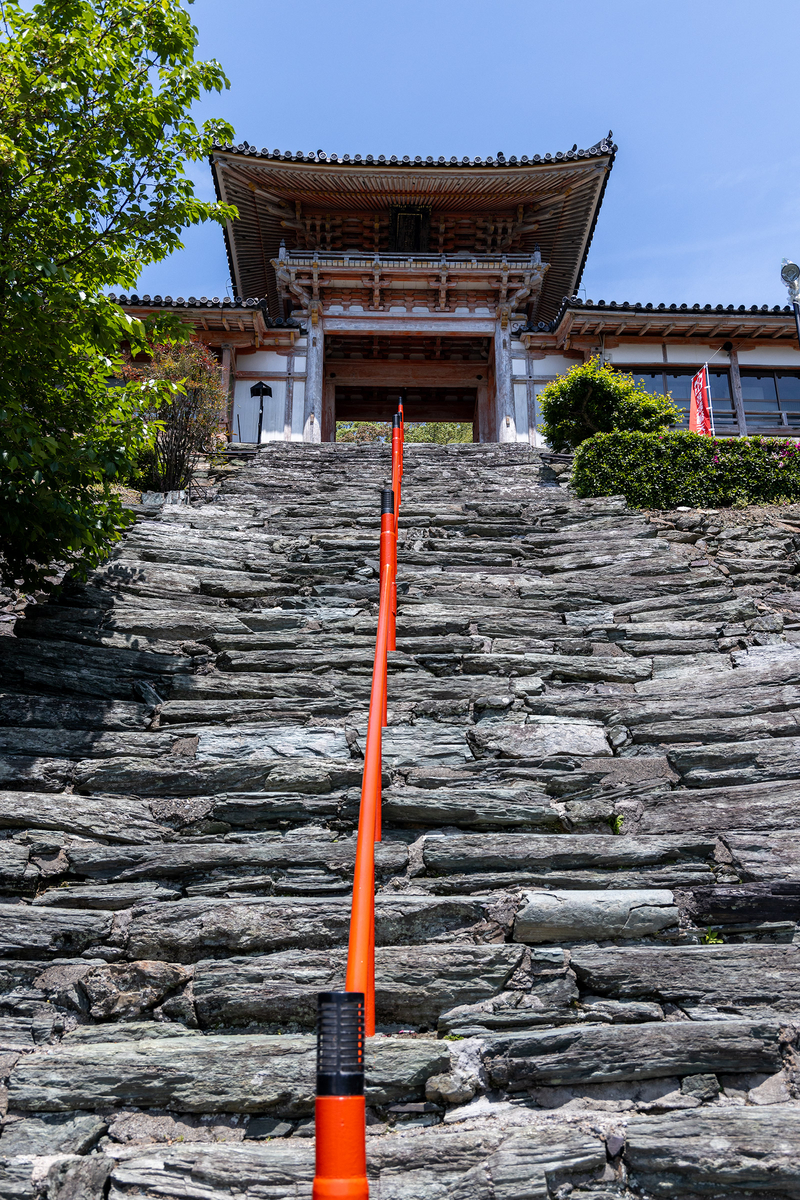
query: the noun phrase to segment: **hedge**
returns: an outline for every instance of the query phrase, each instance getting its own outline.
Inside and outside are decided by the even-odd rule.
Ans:
[[[643,433],[630,430],[596,434],[582,443],[575,453],[572,483],[578,497],[622,495],[633,508],[671,509],[683,504],[694,507],[721,507],[800,500],[800,441],[753,437],[717,439],[690,432]]]

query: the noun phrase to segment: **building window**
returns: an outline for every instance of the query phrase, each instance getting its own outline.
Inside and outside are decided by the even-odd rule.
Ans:
[[[670,394],[673,403],[682,413],[682,419],[675,427],[685,429],[689,426],[689,415],[691,380],[697,370],[640,371],[635,368],[620,368],[631,373],[639,386],[654,395]],[[709,369],[709,378],[715,431],[720,433],[733,432],[737,428],[728,371],[717,371]]]
[[[394,207],[391,212],[391,250],[400,253],[425,253],[429,250],[430,209],[416,206]]]
[[[742,397],[748,426],[800,426],[800,375],[791,372],[760,370],[741,370]]]

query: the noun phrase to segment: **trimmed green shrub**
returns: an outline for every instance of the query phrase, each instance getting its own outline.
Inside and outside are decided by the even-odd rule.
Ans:
[[[582,442],[596,434],[619,429],[652,432],[679,422],[682,415],[667,396],[651,394],[637,386],[632,375],[617,371],[596,357],[587,362],[577,365],[545,387],[538,398],[543,418],[541,432],[553,451],[560,452],[576,449]]]
[[[753,437],[717,439],[690,432],[643,433],[637,431],[600,433],[583,442],[576,451],[571,482],[579,497],[623,495],[630,505],[641,508],[671,509],[683,504],[695,507],[723,507],[800,500],[800,441]]]

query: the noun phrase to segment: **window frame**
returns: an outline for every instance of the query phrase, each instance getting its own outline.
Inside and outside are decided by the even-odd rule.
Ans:
[[[773,429],[777,427],[788,430],[800,428],[800,408],[793,413],[782,408],[782,403],[799,404],[797,399],[781,401],[778,375],[790,376],[800,381],[800,370],[782,367],[748,367],[740,367],[740,380],[758,377],[770,377],[773,382],[777,407],[765,413],[748,409],[748,404],[765,403],[765,402],[745,398],[743,387],[742,401],[748,428],[752,425],[757,431],[759,427]],[[778,419],[770,424],[768,418],[773,414]],[[791,415],[796,415],[796,420],[792,422],[787,418]]]
[[[631,366],[614,362],[614,368],[633,376],[635,381],[637,377],[662,375],[663,396],[668,394],[666,383],[668,375],[689,374],[694,377],[706,364],[654,363]],[[730,366],[709,366],[709,375],[723,375],[727,377],[728,396],[712,398],[712,412],[714,404],[727,401],[730,405],[730,419],[726,413],[722,414],[714,413],[714,423],[724,422],[720,432],[729,432],[732,428],[738,431],[738,424],[734,400]],[[687,397],[685,416],[676,428],[688,428],[689,412]],[[678,407],[685,401],[674,401]],[[660,366],[661,370],[655,369]]]

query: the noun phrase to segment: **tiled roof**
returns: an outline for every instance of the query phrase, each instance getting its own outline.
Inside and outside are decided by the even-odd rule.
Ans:
[[[376,165],[409,166],[417,170],[426,167],[446,167],[483,166],[492,168],[546,163],[588,158],[616,152],[617,148],[612,141],[612,130],[608,135],[587,149],[578,149],[577,143],[569,151],[530,156],[524,155],[506,157],[502,151],[486,158],[464,156],[460,158],[455,156],[423,157],[372,155],[327,154],[320,150],[311,153],[271,150],[265,147],[260,150],[245,141],[239,144],[227,143],[214,143],[214,148],[220,151],[251,155],[260,158],[309,163],[335,163],[360,167]]]
[[[242,292],[268,296],[271,313],[278,312],[279,292],[272,262],[284,240],[291,251],[301,219],[295,207],[298,203],[313,213],[345,211],[362,215],[397,204],[417,204],[451,214],[482,214],[495,209],[511,210],[530,203],[540,206],[535,223],[525,227],[520,251],[532,252],[537,243],[549,268],[539,299],[537,316],[551,320],[563,294],[578,288],[617,148],[610,135],[588,148],[543,155],[478,158],[412,157],[310,154],[261,150],[247,143],[215,146],[210,158],[217,198],[238,207],[239,218],[227,224],[224,232],[233,286]]]
[[[561,322],[566,312],[571,310],[620,312],[688,315],[697,314],[722,314],[752,316],[777,315],[781,316],[792,315],[794,309],[789,305],[747,305],[700,304],[654,303],[582,300],[579,296],[564,297],[558,313],[550,323],[542,321],[517,327],[518,332],[553,332]]]
[[[300,328],[299,323],[291,318],[270,318],[265,300],[258,298],[225,298],[214,297],[210,299],[205,296],[198,298],[192,296],[187,299],[181,296],[174,299],[170,296],[150,295],[127,294],[116,295],[111,293],[108,298],[126,308],[138,307],[151,308],[167,308],[218,309],[230,312],[243,309],[245,310],[260,309],[266,325],[270,327]]]

